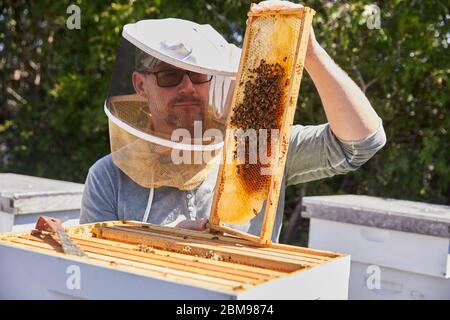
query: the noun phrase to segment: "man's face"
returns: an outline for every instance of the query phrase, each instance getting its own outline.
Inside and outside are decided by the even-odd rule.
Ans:
[[[137,93],[148,100],[149,107],[152,119],[154,130],[158,133],[165,134],[170,136],[175,129],[182,128],[189,130],[193,136],[194,121],[204,121],[209,95],[210,82],[199,84],[193,84],[187,74],[184,74],[182,81],[177,86],[171,87],[160,87],[157,82],[157,76],[154,74],[146,74],[134,72],[132,77],[134,87]],[[176,70],[183,70],[166,63],[162,62],[149,71],[154,72]]]

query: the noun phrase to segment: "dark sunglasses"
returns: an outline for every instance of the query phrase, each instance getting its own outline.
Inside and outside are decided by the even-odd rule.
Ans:
[[[184,70],[163,70],[158,72],[144,71],[139,71],[140,73],[148,75],[151,74],[157,75],[156,76],[158,86],[163,87],[175,87],[181,83],[185,74],[189,74],[188,75],[190,79],[193,84],[201,84],[212,81],[212,75],[209,75],[190,71]]]

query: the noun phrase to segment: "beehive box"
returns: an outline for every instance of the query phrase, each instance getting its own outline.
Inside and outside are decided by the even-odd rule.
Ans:
[[[57,237],[49,233],[35,231],[0,235],[0,298],[63,299],[81,298],[92,299],[347,299],[350,260],[349,256],[335,253],[279,244],[264,246],[231,236],[214,234],[207,231],[203,232],[157,226],[130,221],[117,221],[69,227],[66,231],[88,256],[82,258],[63,254]]]
[[[31,230],[42,211],[49,212],[52,216],[57,218],[63,222],[65,226],[73,226],[79,224],[79,219],[83,189],[83,184],[10,173],[0,173],[0,232],[22,231]]]
[[[350,253],[352,258],[349,288],[349,299],[450,299],[450,206],[359,195],[335,195],[327,196],[304,197],[303,202],[305,210],[302,215],[311,219],[310,226],[309,247],[325,250],[333,250]],[[378,283],[377,287],[372,283]]]

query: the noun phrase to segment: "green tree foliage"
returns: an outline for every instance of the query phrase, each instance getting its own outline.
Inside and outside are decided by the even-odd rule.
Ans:
[[[178,17],[211,24],[230,41],[240,45],[245,29],[245,20],[250,1],[225,0],[203,1],[166,0],[152,1],[145,0],[108,2],[80,0],[71,2],[10,0],[2,2],[0,19],[0,171],[20,173],[83,182],[90,166],[100,157],[109,152],[107,119],[102,110],[122,25],[146,18]],[[336,61],[363,89],[384,121],[388,142],[384,149],[359,170],[351,174],[288,189],[287,218],[295,207],[302,192],[307,194],[356,193],[450,204],[450,159],[448,78],[450,71],[448,47],[450,43],[450,16],[448,7],[441,1],[330,1],[306,1],[306,4],[317,11],[314,21],[315,33],[320,43]],[[295,122],[305,124],[318,124],[326,121],[319,97],[309,77],[304,74]],[[381,29],[368,29],[365,6],[376,3],[381,8]],[[81,30],[69,30],[66,26],[68,4],[77,4],[81,10]]]

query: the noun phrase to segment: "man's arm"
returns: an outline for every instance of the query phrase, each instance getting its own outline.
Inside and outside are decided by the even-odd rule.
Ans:
[[[380,119],[378,130],[364,139],[358,141],[346,142],[339,140],[332,131],[329,124],[310,126],[295,125],[292,129],[286,163],[285,175],[287,184],[292,185],[320,179],[340,174],[344,174],[357,169],[366,162],[379,150],[385,145],[386,139],[385,133]]]
[[[336,64],[316,40],[313,29],[312,28],[305,63],[305,67],[308,73],[311,77],[319,93],[326,115],[329,124],[332,131],[340,140],[347,141],[359,141],[375,133],[380,124],[380,119],[365,95],[349,76]]]
[[[316,126],[294,126],[292,132],[286,163],[286,177],[288,185],[302,183],[342,174],[355,170],[365,163],[379,150],[386,144],[386,137],[381,120],[364,94],[345,72],[334,62],[316,40],[313,29],[311,29],[305,65],[319,93],[328,120],[327,124]]]
[[[305,64],[305,68],[312,79],[320,95],[330,127],[333,132],[340,140],[349,141],[360,141],[375,133],[379,127],[380,119],[364,94],[348,75],[336,64],[316,40],[313,28],[311,27]],[[295,8],[303,7],[302,5],[286,1],[267,0],[251,6],[251,12],[259,12],[269,10]]]
[[[312,79],[319,93],[328,120],[327,124],[316,126],[294,126],[292,132],[286,163],[285,173],[287,184],[295,184],[319,179],[355,170],[372,157],[386,142],[386,136],[380,119],[364,94],[350,78],[329,56],[316,40],[313,29],[311,27],[305,63],[305,67]],[[255,12],[274,9],[291,8],[301,7],[301,5],[286,1],[262,1],[257,5],[253,5],[251,10]]]

